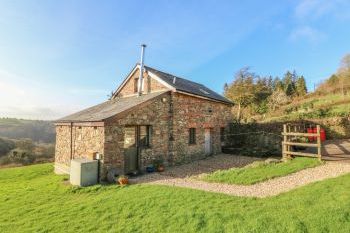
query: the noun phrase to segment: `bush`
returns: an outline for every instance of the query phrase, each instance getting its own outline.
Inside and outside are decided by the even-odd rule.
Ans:
[[[19,163],[25,165],[27,165],[33,163],[35,160],[35,156],[29,151],[18,149],[14,149],[9,153],[8,158],[9,158],[11,162],[15,163]]]
[[[0,156],[4,156],[5,155],[13,149],[15,148],[15,143],[11,140],[0,138]]]
[[[4,157],[0,157],[0,165],[4,165],[9,164],[12,162],[10,158],[7,156],[2,156]]]

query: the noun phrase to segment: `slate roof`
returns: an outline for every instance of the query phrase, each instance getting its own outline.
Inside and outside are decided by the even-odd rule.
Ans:
[[[156,69],[146,66],[144,66],[145,69],[155,74],[165,82],[176,89],[177,90],[185,92],[190,94],[194,94],[199,96],[206,97],[211,99],[220,101],[226,103],[231,104],[233,103],[221,95],[217,93],[203,85],[183,78],[178,77],[174,75],[160,71]]]
[[[158,92],[150,93],[146,95],[119,98],[113,99],[83,110],[73,114],[67,116],[57,120],[57,123],[62,122],[60,123],[69,122],[98,122],[116,115],[138,105],[154,98],[168,92],[167,90],[162,92]]]

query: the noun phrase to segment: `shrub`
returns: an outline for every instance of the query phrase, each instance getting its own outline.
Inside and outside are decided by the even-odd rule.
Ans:
[[[9,158],[11,162],[15,163],[19,163],[25,165],[27,165],[32,163],[35,161],[35,157],[31,152],[24,150],[18,149],[14,149],[9,153],[8,158]]]
[[[10,152],[11,150],[15,148],[15,143],[11,140],[0,138],[0,156],[3,156]]]

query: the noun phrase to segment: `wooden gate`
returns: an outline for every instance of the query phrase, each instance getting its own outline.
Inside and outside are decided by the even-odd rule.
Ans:
[[[317,133],[305,133],[305,127],[302,127],[299,125],[284,124],[282,133],[283,137],[282,148],[282,152],[283,158],[291,158],[291,156],[295,156],[312,157],[317,158],[320,160],[322,159],[321,150],[321,140],[320,125],[316,125]],[[317,148],[317,153],[308,153],[292,150],[296,147],[310,147]],[[305,138],[304,142],[298,142],[298,138]],[[311,142],[314,140],[308,140],[311,138],[316,138],[316,143]]]

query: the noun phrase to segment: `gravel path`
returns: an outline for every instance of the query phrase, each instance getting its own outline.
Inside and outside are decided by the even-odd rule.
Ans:
[[[305,169],[295,173],[282,177],[276,178],[263,182],[252,185],[236,185],[217,183],[210,183],[196,180],[190,177],[175,177],[168,174],[163,174],[155,173],[137,178],[132,180],[132,183],[144,183],[162,185],[182,187],[218,193],[222,193],[235,196],[256,197],[260,198],[277,195],[284,192],[318,181],[339,176],[350,172],[350,163],[340,162],[326,162],[325,164],[314,168]]]

